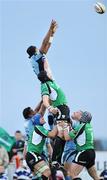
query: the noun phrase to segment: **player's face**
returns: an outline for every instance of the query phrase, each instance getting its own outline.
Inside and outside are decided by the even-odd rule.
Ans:
[[[35,115],[35,111],[34,110],[30,108],[29,113],[29,117],[33,117],[31,116]]]
[[[21,140],[22,138],[22,134],[20,133],[15,133],[15,136],[16,140]]]
[[[72,117],[73,120],[79,120],[81,117],[81,111],[76,111],[78,112],[74,112],[71,117]]]

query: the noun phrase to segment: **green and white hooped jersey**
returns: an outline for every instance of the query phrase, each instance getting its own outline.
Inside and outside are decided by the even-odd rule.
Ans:
[[[74,139],[76,143],[76,149],[79,151],[90,149],[94,149],[93,135],[93,131],[91,123],[88,123],[84,124],[86,123],[82,123],[80,124],[71,131],[69,133],[69,137],[70,135],[71,139]]]
[[[43,126],[37,125],[34,127],[34,129],[31,134],[28,142],[28,150],[26,151],[31,152],[35,152],[39,154],[41,154],[42,153],[45,142],[45,140],[48,135],[49,131],[44,128]]]
[[[43,96],[44,95],[48,95],[52,103],[52,106],[55,107],[59,106],[60,105],[67,105],[67,100],[65,95],[61,88],[53,81],[47,81],[46,83],[42,83],[41,86],[41,95]]]

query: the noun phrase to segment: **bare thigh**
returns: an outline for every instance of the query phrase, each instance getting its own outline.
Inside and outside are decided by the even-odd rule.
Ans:
[[[71,163],[73,164],[69,165],[69,172],[71,177],[74,178],[78,176],[83,169],[85,167],[83,166],[75,163]]]

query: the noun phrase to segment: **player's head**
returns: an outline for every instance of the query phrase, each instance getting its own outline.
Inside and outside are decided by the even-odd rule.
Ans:
[[[31,118],[34,114],[34,111],[30,108],[32,107],[28,107],[23,110],[23,115],[25,119],[27,119]]]
[[[39,51],[38,50],[36,47],[37,46],[32,46],[28,47],[28,48],[26,52],[28,53],[29,57],[30,58]]]
[[[71,117],[72,117],[73,120],[78,120],[78,121],[86,123],[86,122],[90,122],[92,118],[92,116],[90,112],[84,111],[84,112],[80,110],[81,111],[74,112]]]
[[[75,111],[77,112],[73,112],[72,116],[71,116],[73,120],[79,120],[82,116],[82,111]]]
[[[15,132],[15,136],[16,140],[21,140],[22,138],[22,134],[20,130],[18,130]]]

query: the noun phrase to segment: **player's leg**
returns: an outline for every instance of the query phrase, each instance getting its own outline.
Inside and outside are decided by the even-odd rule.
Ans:
[[[83,169],[85,167],[81,165],[76,163],[72,163],[69,167],[69,173],[72,179],[72,180],[76,179],[75,180],[79,178],[80,179],[78,176]]]
[[[58,136],[57,136],[54,141],[53,146],[53,152],[52,157],[52,161],[59,161],[57,162],[61,163],[61,158],[64,147],[65,143],[65,141]]]
[[[28,152],[26,155],[26,161],[28,166],[31,170],[33,173],[35,177],[39,177],[43,176],[42,179],[45,180],[47,177],[47,180],[49,176],[50,178],[51,172],[49,166],[47,164],[41,156],[36,153],[32,152]]]
[[[99,180],[100,179],[97,173],[97,171],[95,167],[95,151],[96,150],[92,149],[88,151],[87,152],[87,162],[88,162],[86,167],[89,174],[94,180]]]
[[[97,173],[97,171],[95,167],[95,165],[93,165],[93,166],[88,169],[87,169],[90,176],[95,180],[99,180],[100,178]]]
[[[64,149],[65,141],[63,137],[63,129],[59,129],[58,132],[57,137],[55,139],[53,147],[53,152],[52,161],[59,161],[57,162],[61,163],[61,157]],[[60,113],[59,114],[57,118],[56,119],[56,124],[60,124],[62,121],[66,121],[66,123],[69,119],[70,121],[70,111],[68,106],[66,105],[61,105],[56,107],[58,108]]]

